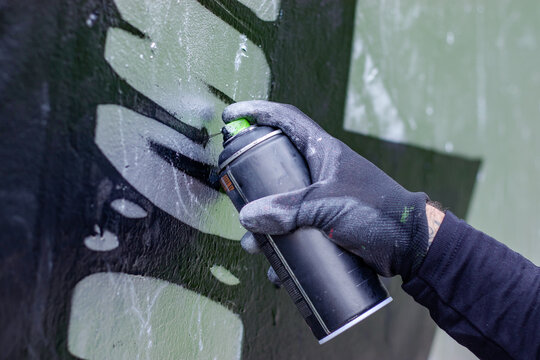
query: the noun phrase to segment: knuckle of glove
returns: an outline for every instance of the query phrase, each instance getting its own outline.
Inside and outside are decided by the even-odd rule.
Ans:
[[[248,230],[255,233],[278,234],[286,233],[293,229],[294,229],[294,215],[289,211],[285,210],[281,210],[278,208],[274,208],[269,212],[265,213],[264,211],[256,210],[251,213],[250,209],[242,210],[239,217],[240,223]]]
[[[261,251],[257,242],[254,236],[251,232],[247,232],[242,238],[240,242],[243,249],[250,254],[256,254],[260,252]]]
[[[267,273],[267,277],[269,281],[273,283],[276,287],[281,287],[282,283],[277,274],[273,268],[274,267],[269,267]]]

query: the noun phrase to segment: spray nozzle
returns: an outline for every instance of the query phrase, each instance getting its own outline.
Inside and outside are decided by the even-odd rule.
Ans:
[[[239,118],[239,119],[233,121],[229,123],[223,127],[221,132],[223,136],[223,142],[225,142],[236,135],[237,134],[241,131],[251,126],[247,119],[243,118]]]

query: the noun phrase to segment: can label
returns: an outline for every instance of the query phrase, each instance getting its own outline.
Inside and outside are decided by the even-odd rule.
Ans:
[[[226,192],[233,191],[235,188],[232,182],[227,174],[225,174],[222,178],[221,176],[220,182],[222,187]]]

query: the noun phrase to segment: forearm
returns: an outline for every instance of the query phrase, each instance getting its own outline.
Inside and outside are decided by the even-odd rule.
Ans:
[[[404,289],[420,303],[428,308],[431,315],[438,325],[481,358],[512,359],[538,359],[540,355],[540,342],[537,337],[540,332],[540,269],[523,257],[485,234],[474,229],[448,212],[435,233],[434,239],[426,257],[416,276],[403,285]],[[436,212],[431,221],[434,226],[440,217]]]

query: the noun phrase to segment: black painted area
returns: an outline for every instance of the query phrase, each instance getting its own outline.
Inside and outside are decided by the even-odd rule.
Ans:
[[[226,104],[231,104],[235,102],[233,99],[223,92],[215,87],[209,84],[207,84],[207,86],[209,90],[213,95]]]
[[[122,79],[117,79],[118,83],[118,90],[121,91],[121,99],[104,99],[102,103],[108,103],[108,101],[113,101],[113,103],[120,103],[125,107],[135,111],[140,114],[158,121],[176,131],[182,134],[194,142],[206,146],[209,139],[209,135],[206,128],[199,129],[183,122],[181,114],[172,114],[155,102],[133,88]],[[205,116],[212,116],[212,114],[205,114]]]
[[[395,299],[394,303],[362,324],[324,346],[319,347],[285,292],[274,289],[266,280],[266,261],[260,256],[249,256],[242,251],[237,243],[199,232],[161,211],[128,184],[95,146],[94,137],[96,107],[100,104],[119,104],[157,120],[201,144],[207,141],[208,134],[183,123],[179,114],[171,114],[136,91],[114,73],[103,58],[106,31],[109,26],[121,27],[140,37],[145,35],[121,19],[111,0],[51,0],[47,2],[33,0],[0,5],[0,161],[2,239],[0,243],[1,358],[9,358],[73,359],[66,346],[71,294],[77,282],[93,272],[118,271],[155,277],[179,284],[207,296],[240,314],[245,327],[243,354],[244,359],[276,358],[315,359],[360,357],[364,359],[421,359],[427,356],[434,327],[427,314],[399,289],[399,279],[391,280],[390,291]],[[202,4],[262,47],[272,71],[271,99],[294,104],[313,117],[327,130],[370,159],[411,190],[423,190],[462,217],[466,213],[479,161],[450,156],[414,147],[390,143],[344,131],[342,125],[354,20],[354,1],[282,1],[282,14],[275,23],[261,21],[246,7],[235,1],[214,1],[200,0]],[[84,247],[83,238],[92,233],[95,224],[118,235],[121,244],[130,244],[105,253],[96,253]],[[157,149],[179,169],[209,183],[213,168],[183,158],[167,149]],[[148,212],[147,218],[137,220],[124,218],[110,208],[111,201],[120,197],[134,200]],[[229,287],[217,282],[207,271],[215,263],[222,264],[240,278],[242,286]],[[210,91],[225,103],[233,101],[212,84],[208,84]],[[98,17],[91,29],[84,23],[91,12]]]
[[[268,47],[270,42],[274,39],[275,25],[271,22],[264,21],[258,18],[252,10],[240,2],[233,0],[196,0],[211,12],[219,17],[225,22],[229,24],[239,32],[246,35],[252,42],[261,47]]]
[[[16,358],[28,349],[30,336],[39,331],[42,312],[35,305],[34,298],[41,296],[37,285],[40,280],[37,276],[40,259],[41,244],[34,236],[40,221],[40,187],[46,154],[46,130],[50,120],[50,107],[45,106],[50,99],[50,86],[46,77],[48,62],[46,57],[51,51],[53,44],[41,44],[35,33],[43,29],[45,37],[55,32],[54,7],[41,12],[38,4],[19,4],[3,2],[0,6],[0,184],[0,224],[2,231],[0,237],[0,339],[1,357]],[[40,18],[44,13],[50,15]]]
[[[163,159],[179,170],[195,178],[214,190],[218,190],[222,187],[220,185],[216,166],[200,163],[165,146],[151,141],[150,145],[150,149],[154,151]]]

